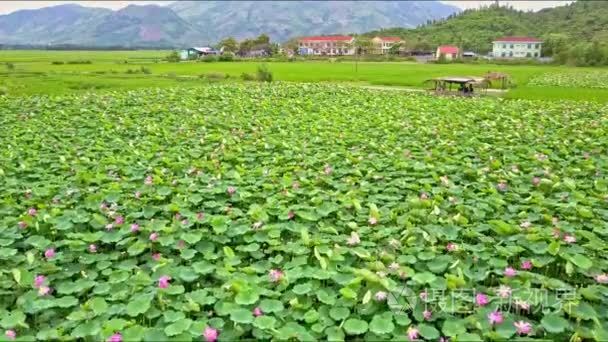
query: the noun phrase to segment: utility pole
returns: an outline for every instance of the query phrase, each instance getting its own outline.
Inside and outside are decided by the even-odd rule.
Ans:
[[[495,0],[495,4],[498,9],[500,6],[499,0]]]

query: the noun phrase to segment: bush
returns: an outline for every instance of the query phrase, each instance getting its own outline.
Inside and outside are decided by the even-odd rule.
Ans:
[[[173,51],[164,59],[168,62],[179,62],[181,59],[179,54],[177,51]]]
[[[252,81],[257,80],[256,76],[252,74],[243,72],[240,77],[245,81]]]
[[[217,62],[218,61],[218,57],[214,55],[207,55],[202,58],[201,57],[201,61],[209,63],[213,62]]]
[[[6,69],[9,70],[14,70],[15,68],[14,64],[10,62],[8,62],[4,65],[6,65]]]
[[[140,72],[144,74],[151,74],[152,72],[149,68],[141,66],[140,68]]]
[[[273,78],[273,74],[272,73],[265,64],[261,64],[263,65],[258,66],[257,73],[257,80],[263,82],[272,82]]]
[[[218,59],[219,61],[224,62],[230,62],[234,60],[234,54],[230,53],[225,53],[221,55],[220,55]]]
[[[0,87],[0,96],[3,95],[4,95],[8,94],[8,89],[5,87]]]
[[[51,64],[56,65],[61,65],[66,64],[62,61],[52,61]]]
[[[74,60],[70,61],[67,61],[66,64],[91,64],[93,63],[89,60]]]

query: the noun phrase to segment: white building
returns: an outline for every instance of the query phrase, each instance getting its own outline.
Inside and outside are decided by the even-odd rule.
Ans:
[[[397,37],[383,37],[375,36],[371,41],[373,46],[370,52],[374,54],[389,54],[392,47],[396,44],[402,44],[405,42],[401,38]]]
[[[314,36],[312,37],[305,37],[299,40],[299,54],[304,55],[328,55],[332,56],[337,55],[355,55],[354,37],[350,36]]]
[[[498,58],[540,58],[541,56],[542,41],[536,38],[524,37],[503,37],[493,41],[493,57]]]

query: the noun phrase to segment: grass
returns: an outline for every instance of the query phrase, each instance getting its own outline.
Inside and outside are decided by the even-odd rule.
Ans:
[[[242,73],[255,73],[261,61],[201,63],[192,62],[170,63],[163,62],[162,58],[167,55],[169,51],[5,51],[0,58],[0,63],[14,63],[15,69],[11,71],[5,69],[0,76],[0,86],[4,86],[12,94],[61,93],[70,91],[108,88],[113,89],[148,87],[163,87],[189,82],[179,77],[215,73],[226,74],[237,80]],[[495,65],[447,64],[422,64],[407,62],[312,62],[274,62],[268,64],[275,80],[295,82],[325,82],[425,88],[425,80],[439,76],[460,75],[481,76],[490,71],[504,72],[511,75],[516,88],[509,91],[506,98],[545,99],[566,99],[600,101],[608,101],[607,91],[602,89],[574,88],[557,88],[544,86],[527,86],[528,80],[543,74],[582,70],[602,70],[598,68],[576,68],[546,65]],[[129,69],[134,70],[143,66],[150,70],[151,75],[125,79],[117,76],[126,74]],[[54,65],[53,61],[73,61],[76,60],[90,60],[92,64],[68,64]],[[70,84],[75,82],[94,86],[80,88]],[[43,85],[37,78],[44,79]]]

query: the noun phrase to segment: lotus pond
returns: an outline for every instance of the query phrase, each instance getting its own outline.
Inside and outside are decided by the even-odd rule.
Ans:
[[[608,71],[580,71],[574,72],[557,72],[541,74],[532,78],[528,83],[528,85],[535,86],[547,86],[568,87],[591,88],[595,88],[608,89]]]
[[[220,84],[197,88],[78,94],[55,97],[0,97],[0,303],[0,325],[4,340],[48,340],[127,341],[260,339],[265,340],[424,340],[461,341],[517,339],[608,340],[608,176],[608,105],[579,102],[543,102],[491,99],[451,99],[334,86],[277,84],[267,85]]]

